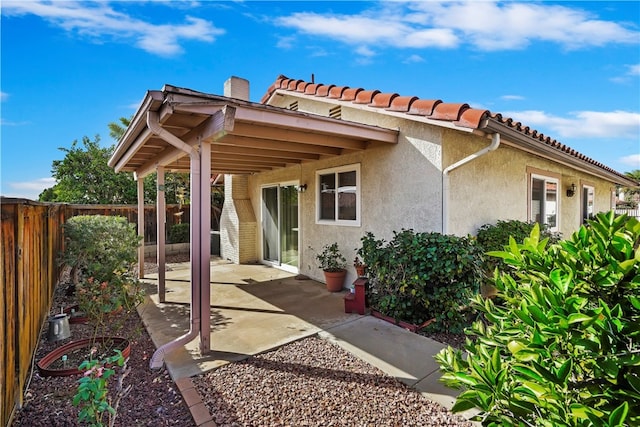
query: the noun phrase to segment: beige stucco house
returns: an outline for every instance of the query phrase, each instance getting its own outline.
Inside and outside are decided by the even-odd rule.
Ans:
[[[221,255],[237,263],[261,262],[323,280],[314,255],[326,244],[338,242],[348,260],[353,259],[361,237],[368,231],[387,239],[403,228],[460,235],[473,234],[482,224],[511,219],[542,222],[553,230],[569,235],[591,214],[612,209],[616,187],[637,185],[624,175],[500,114],[459,104],[350,87],[295,80],[280,75],[258,103],[249,102],[249,82],[235,77],[226,81],[223,97],[170,86],[148,92],[109,163],[118,171],[135,171],[141,191],[143,176],[158,171],[158,201],[163,204],[163,178],[165,171],[191,171],[191,193],[193,322],[190,340],[200,330],[208,330],[208,317],[210,177],[225,173],[225,200],[220,229]],[[208,334],[200,334],[202,350],[208,349]],[[347,283],[356,276],[352,268]]]

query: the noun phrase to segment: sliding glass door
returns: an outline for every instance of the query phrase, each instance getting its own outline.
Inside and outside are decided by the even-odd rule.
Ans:
[[[281,267],[285,269],[298,272],[298,247],[299,243],[298,236],[299,232],[298,217],[298,194],[295,185],[284,184],[275,186],[263,187],[262,192],[262,252],[264,261]]]

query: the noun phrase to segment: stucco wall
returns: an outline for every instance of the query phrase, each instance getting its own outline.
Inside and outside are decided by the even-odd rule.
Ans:
[[[516,219],[528,222],[528,170],[559,177],[560,187],[559,193],[560,231],[566,238],[581,225],[581,188],[583,184],[592,185],[595,189],[595,212],[606,211],[611,208],[611,183],[576,170],[524,152],[509,146],[508,141],[504,141],[497,150],[475,160],[452,171],[450,175],[449,232],[456,235],[474,234],[481,225],[502,220]],[[491,144],[491,139],[445,130],[446,141],[443,156],[445,167]],[[578,189],[573,197],[566,197],[566,189],[574,182]]]
[[[440,140],[442,132],[437,128],[426,129],[415,123],[394,117],[386,117],[355,109],[342,108],[342,120],[373,124],[384,127],[402,129],[398,144],[373,144],[366,150],[255,175],[249,178],[250,199],[259,225],[260,219],[260,194],[262,186],[282,182],[297,182],[308,185],[306,192],[299,194],[300,212],[300,272],[315,279],[324,281],[322,271],[317,267],[316,254],[326,244],[337,242],[347,259],[349,274],[345,283],[349,283],[355,279],[355,272],[352,266],[356,248],[360,247],[360,239],[367,231],[371,231],[379,238],[391,239],[394,231],[404,228],[412,228],[418,231],[439,231],[441,227],[441,174],[439,166],[441,162]],[[360,227],[316,224],[315,179],[317,170],[360,163],[361,183],[361,223]],[[329,107],[325,104],[299,101],[299,110],[327,115]],[[261,254],[261,242],[259,226],[255,249]],[[286,99],[281,105],[287,105]]]
[[[373,144],[365,150],[250,176],[248,182],[249,199],[257,222],[254,251],[261,260],[260,196],[262,186],[287,182],[307,185],[307,192],[299,194],[300,212],[300,272],[322,282],[323,277],[314,256],[326,244],[337,242],[347,259],[349,273],[345,285],[355,279],[355,271],[351,265],[362,236],[370,230],[379,238],[391,239],[394,231],[411,228],[417,231],[442,231],[442,165],[447,166],[489,145],[492,141],[487,137],[425,124],[419,121],[407,120],[401,115],[381,115],[370,110],[343,106],[341,112],[342,120],[362,123],[401,130],[398,144]],[[610,183],[507,146],[505,140],[498,150],[475,160],[453,171],[450,176],[449,217],[448,233],[460,235],[474,234],[481,225],[503,219],[527,220],[528,204],[528,168],[546,171],[560,176],[560,231],[567,236],[581,224],[581,185],[585,183],[595,187],[595,212],[610,209]],[[349,164],[360,164],[361,178],[361,225],[357,227],[317,224],[315,219],[316,199],[315,171]],[[272,104],[285,107],[297,100],[299,110],[327,116],[332,105],[311,99],[286,96],[279,96]],[[566,187],[575,182],[579,190],[573,198],[565,197]]]

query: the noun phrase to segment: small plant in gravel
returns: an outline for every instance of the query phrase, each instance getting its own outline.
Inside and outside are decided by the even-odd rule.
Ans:
[[[92,359],[86,360],[80,365],[80,369],[84,371],[83,377],[78,380],[78,387],[73,399],[73,406],[79,406],[78,421],[94,427],[101,427],[105,425],[103,421],[106,414],[108,421],[108,426],[114,427],[120,401],[130,393],[132,386],[124,387],[122,382],[131,370],[127,366],[127,362],[120,351],[116,350],[115,355],[101,359]],[[118,382],[116,389],[116,396],[113,402],[108,397],[108,382],[116,373],[114,365],[119,367]]]
[[[475,296],[472,306],[484,315],[467,333],[475,340],[468,339],[463,352],[449,347],[435,356],[443,372],[442,381],[450,387],[465,389],[457,398],[453,412],[475,407],[482,411],[476,419],[489,426],[640,426],[640,408],[632,403],[640,400],[640,221],[611,212],[597,214],[568,239],[550,246],[536,225],[520,245],[512,237],[505,250],[489,253],[505,261],[505,271],[495,270],[494,281],[498,292],[495,300]]]

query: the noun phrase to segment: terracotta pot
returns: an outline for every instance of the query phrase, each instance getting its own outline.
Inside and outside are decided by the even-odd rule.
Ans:
[[[346,270],[340,270],[342,271],[334,272],[324,271],[325,281],[328,292],[338,292],[342,290],[346,274]]]
[[[117,337],[96,337],[95,339],[89,338],[69,342],[55,349],[43,357],[37,364],[40,375],[45,376],[66,376],[77,375],[82,373],[77,366],[61,369],[49,368],[55,361],[61,359],[63,355],[68,354],[78,349],[86,348],[88,353],[91,346],[96,342],[111,341],[114,349],[120,349],[124,358],[129,357],[131,350],[129,340]]]
[[[358,265],[360,266],[355,266],[356,272],[358,277],[363,277],[365,276],[365,272],[366,266],[364,265]]]

